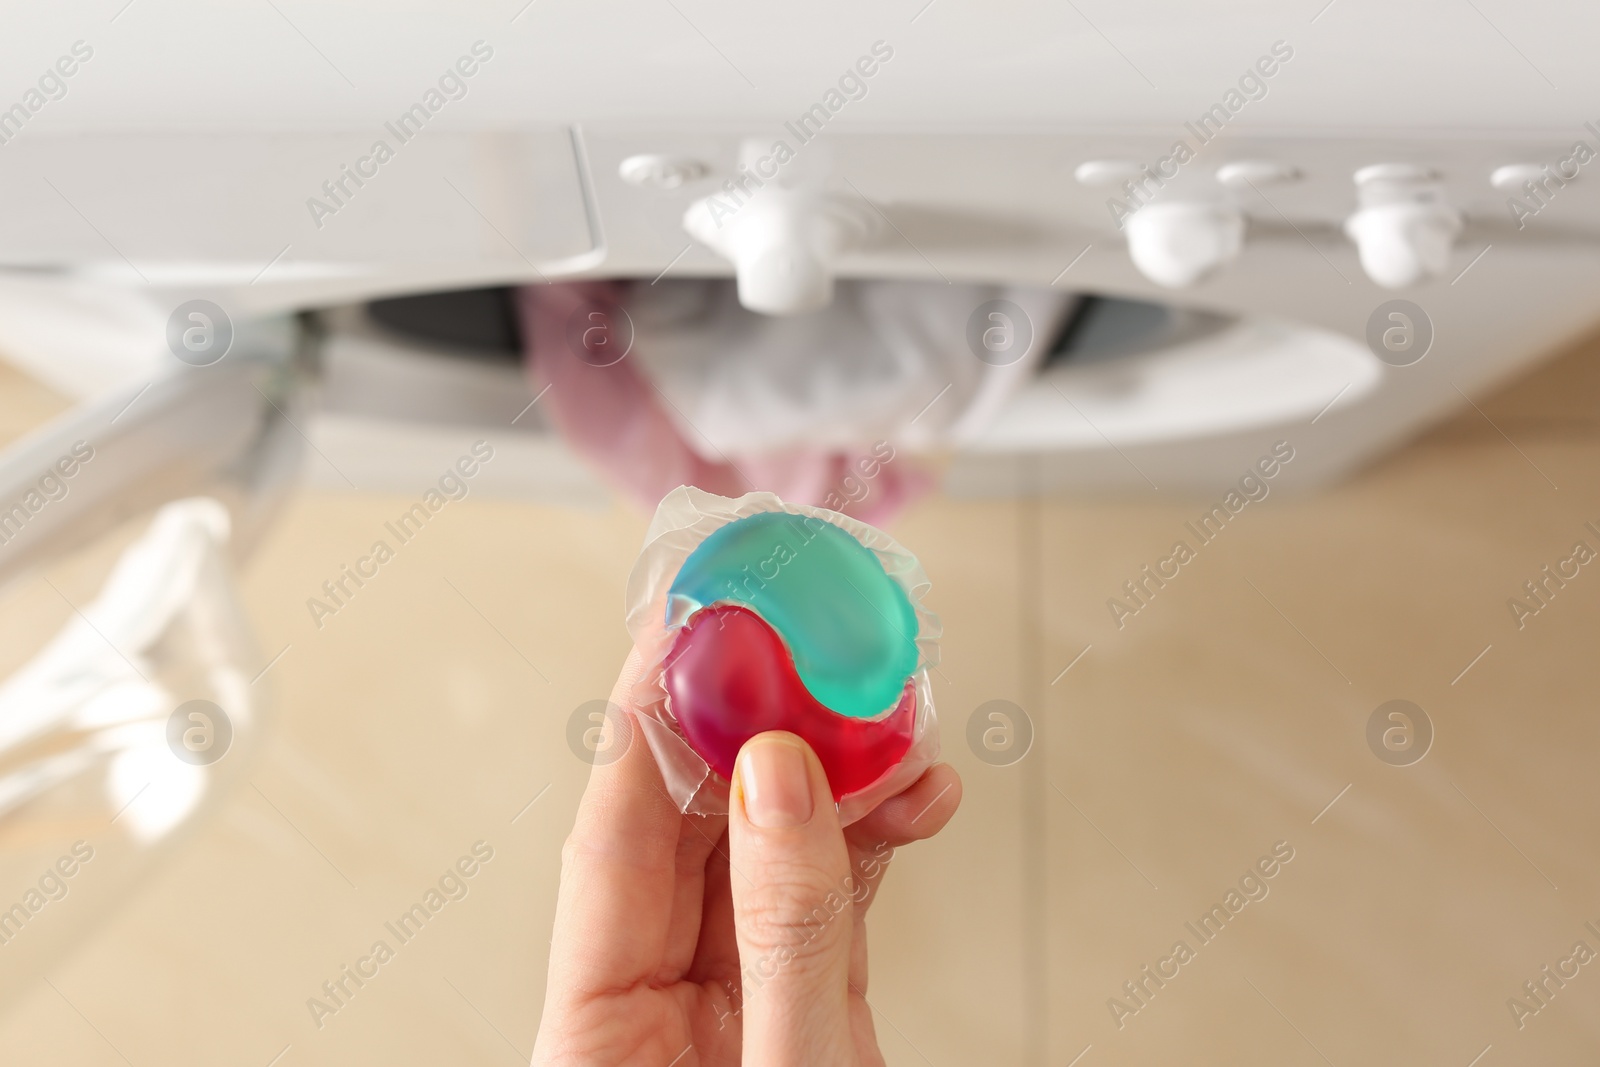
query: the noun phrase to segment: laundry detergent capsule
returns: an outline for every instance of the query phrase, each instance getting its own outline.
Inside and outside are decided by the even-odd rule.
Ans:
[[[685,555],[655,596],[661,719],[720,780],[722,796],[744,742],[771,729],[791,732],[806,740],[820,758],[836,802],[857,799],[846,821],[913,781],[937,751],[926,673],[938,623],[917,601],[926,582],[915,559],[879,531],[843,516],[814,509],[789,509],[767,493],[730,501],[694,490],[677,490],[702,508],[721,503],[728,521],[695,520],[695,530],[675,530],[667,537]],[[705,786],[688,773],[664,778],[695,785],[678,791],[685,810],[716,810],[693,802]],[[651,735],[658,757],[674,754]],[[664,580],[663,567],[644,568]]]

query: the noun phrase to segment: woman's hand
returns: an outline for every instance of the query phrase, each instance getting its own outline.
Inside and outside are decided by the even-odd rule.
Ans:
[[[541,1065],[701,1067],[880,1064],[867,986],[865,915],[895,847],[936,834],[955,812],[961,794],[960,779],[949,765],[937,765],[865,818],[841,831],[823,769],[804,741],[787,733],[767,733],[750,740],[739,754],[728,816],[684,816],[670,799],[642,733],[635,724],[627,752],[613,763],[595,766],[564,854],[545,1005],[532,1061]],[[625,709],[642,667],[635,652],[624,667],[611,700]]]

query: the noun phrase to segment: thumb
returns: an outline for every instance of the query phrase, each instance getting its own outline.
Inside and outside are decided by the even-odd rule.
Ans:
[[[851,898],[865,889],[851,876],[848,853],[824,770],[808,745],[792,733],[768,732],[750,739],[739,752],[731,791],[729,837],[733,907],[742,979],[743,1063],[777,1067],[815,1063],[842,1064],[853,1062],[848,990],[854,905]]]

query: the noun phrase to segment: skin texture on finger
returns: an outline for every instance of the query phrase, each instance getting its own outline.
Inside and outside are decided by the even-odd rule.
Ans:
[[[962,784],[953,766],[937,764],[901,793],[877,806],[869,815],[845,829],[852,870],[862,884],[853,913],[853,936],[850,961],[851,1023],[864,1063],[881,1064],[872,1010],[867,999],[869,976],[866,922],[867,912],[887,871],[896,848],[932,837],[952,819],[961,800]]]
[[[853,840],[887,841],[896,847],[932,837],[948,823],[958,808],[962,794],[962,783],[955,769],[948,764],[940,763],[934,765],[906,789],[881,803],[866,816],[846,829],[846,835]]]
[[[725,817],[722,838],[706,863],[699,939],[694,958],[687,975],[691,980],[702,982],[733,983],[736,1003],[740,966],[735,930],[731,879],[744,876],[733,873],[730,863]]]
[[[857,1063],[862,1067],[884,1067],[885,1061],[878,1046],[872,1009],[863,991],[856,989],[852,983],[850,1006],[850,1028],[857,1052]]]
[[[672,907],[660,966],[651,980],[653,984],[662,985],[688,978],[693,979],[693,971],[704,930],[704,903],[710,891],[707,879],[713,864],[722,861],[717,851],[726,852],[726,815],[704,816],[682,815],[675,869]]]
[[[694,957],[684,977],[685,986],[695,988],[703,1009],[696,1017],[694,1044],[704,1063],[739,1063],[742,1049],[742,1000],[740,966],[734,926],[726,828],[706,864],[698,943],[694,949]],[[726,1052],[727,1059],[715,1058],[713,1051]]]
[[[852,871],[868,885],[867,895],[856,907],[857,920],[863,919],[896,848],[933,837],[949,822],[958,808],[962,794],[962,783],[954,768],[946,764],[936,764],[905,790],[882,803],[865,817],[845,829]]]
[[[734,873],[731,883],[742,972],[744,1062],[769,1067],[795,1067],[820,1063],[844,1065],[860,1062],[851,1019],[850,968],[854,926],[849,895],[852,876],[847,848],[822,765],[807,745],[790,733],[767,733],[750,740],[741,751],[730,797],[729,835],[732,867],[750,878],[749,883]],[[761,794],[791,797],[809,791],[809,814],[802,815],[791,802],[783,819],[775,821],[757,811]],[[785,755],[764,765],[794,767],[799,783],[792,789],[774,788],[775,776],[752,775],[761,783],[752,791],[745,771],[763,768],[762,747],[767,755]]]
[[[581,995],[600,995],[652,979],[663,958],[676,889],[682,817],[666,794],[641,732],[630,720],[628,747],[619,760],[594,765],[572,829],[565,845],[551,960],[552,978],[558,971],[563,987]],[[627,661],[610,699],[631,715],[629,695],[641,669],[636,652]]]
[[[641,730],[634,724],[624,754],[612,764],[594,766],[572,832],[563,851],[563,869],[550,957],[549,979],[535,1062],[601,1064],[673,1059],[692,1039],[697,1048],[720,1051],[721,1059],[700,1062],[731,1062],[737,1059],[737,1032],[707,1032],[706,1021],[714,1019],[723,990],[676,983],[693,961],[700,934],[706,862],[724,833],[725,819],[683,816],[669,797]],[[631,713],[630,695],[642,668],[631,654],[612,693],[611,701]]]
[[[854,993],[865,994],[867,980],[866,943],[862,926],[866,910],[888,868],[893,849],[934,835],[952,818],[961,798],[961,783],[953,768],[940,764],[931,769],[890,802],[885,802],[866,818],[845,829],[851,872],[856,880],[854,918],[859,933],[851,952],[850,984]],[[750,879],[729,867],[728,843],[725,835],[707,861],[700,942],[695,959],[686,976],[689,980],[724,988],[731,982],[735,989],[730,1008],[720,1008],[719,1030],[737,1025],[742,1015],[741,996],[737,993],[740,964],[734,930],[730,878]],[[852,1027],[872,1042],[873,1029],[871,1013],[863,1001],[864,1016],[852,1009]]]

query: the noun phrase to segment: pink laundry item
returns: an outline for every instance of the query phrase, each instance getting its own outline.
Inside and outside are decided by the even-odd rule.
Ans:
[[[882,439],[860,449],[814,449],[790,447],[755,454],[727,455],[700,433],[697,448],[687,439],[695,431],[642,370],[626,308],[627,284],[599,281],[523,287],[516,295],[531,380],[545,414],[573,449],[596,466],[643,507],[651,510],[671,490],[685,484],[730,498],[752,491],[770,491],[789,501],[843,512],[870,524],[883,525],[932,484],[932,474]]]

